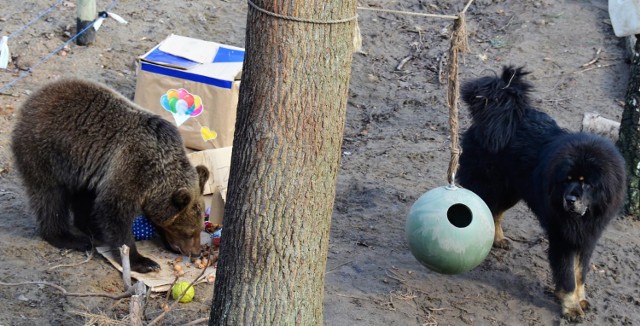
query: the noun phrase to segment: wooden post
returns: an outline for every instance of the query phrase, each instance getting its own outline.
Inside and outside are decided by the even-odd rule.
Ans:
[[[130,307],[129,324],[133,326],[143,326],[142,320],[144,319],[144,310],[147,288],[141,280],[132,285],[130,263],[129,252],[130,254],[130,248],[126,245],[122,245],[119,249],[120,253],[123,277],[123,282],[125,286],[125,293],[131,293]]]
[[[77,29],[76,33],[79,33],[92,24],[97,17],[96,0],[77,0]],[[95,39],[95,29],[89,27],[83,34],[79,35],[76,39],[76,43],[79,45],[88,45],[92,43]]]

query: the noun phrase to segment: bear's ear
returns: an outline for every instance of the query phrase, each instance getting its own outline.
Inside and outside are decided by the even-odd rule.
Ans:
[[[179,211],[180,211],[186,207],[191,201],[191,197],[192,197],[188,189],[186,188],[179,188],[179,189],[175,191],[172,195],[171,199],[173,204],[177,209]]]
[[[196,168],[199,178],[199,182],[200,190],[201,194],[204,190],[204,188],[205,184],[209,177],[209,172],[206,166],[202,165],[197,165]]]

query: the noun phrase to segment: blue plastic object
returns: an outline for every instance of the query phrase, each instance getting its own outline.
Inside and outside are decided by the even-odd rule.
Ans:
[[[158,233],[157,232],[156,228],[146,217],[141,215],[136,217],[133,222],[133,226],[132,229],[134,237],[136,241],[145,240],[150,240],[156,237]]]

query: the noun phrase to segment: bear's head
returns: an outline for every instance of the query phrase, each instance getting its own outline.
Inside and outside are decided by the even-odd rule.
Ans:
[[[205,206],[202,194],[206,182],[209,176],[209,172],[205,166],[200,165],[196,167],[198,178],[198,185],[190,188],[182,187],[174,190],[170,197],[170,203],[164,207],[168,207],[167,211],[159,213],[170,213],[170,217],[158,221],[154,221],[168,247],[174,251],[186,255],[196,256],[200,254],[200,235],[204,227]]]

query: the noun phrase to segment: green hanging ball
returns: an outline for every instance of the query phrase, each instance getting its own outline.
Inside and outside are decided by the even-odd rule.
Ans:
[[[487,256],[492,246],[495,230],[491,211],[481,198],[469,190],[452,186],[443,186],[431,190],[422,195],[413,205],[408,215],[405,227],[405,231],[411,252],[419,262],[430,269],[443,274],[456,274],[468,271],[479,265]]]

